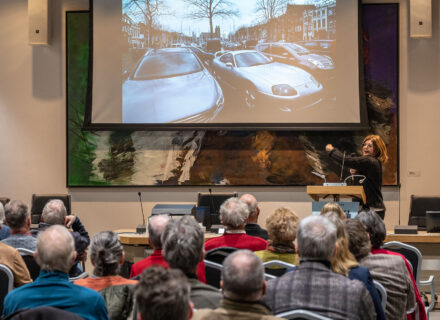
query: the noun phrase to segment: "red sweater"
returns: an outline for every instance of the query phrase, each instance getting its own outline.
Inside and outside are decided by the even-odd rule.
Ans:
[[[254,251],[265,250],[267,246],[267,241],[258,237],[248,235],[244,233],[226,233],[222,236],[210,239],[205,242],[205,250],[208,251],[220,247],[233,247],[239,249],[248,249]]]
[[[372,249],[371,252],[373,254],[385,254],[394,255],[402,257],[404,261],[412,282],[413,284],[416,300],[418,307],[419,310],[420,320],[427,320],[427,317],[424,304],[422,300],[419,292],[417,286],[411,267],[406,258],[401,254],[389,250],[383,249]],[[416,319],[415,312],[414,312],[410,314],[407,314],[407,320],[411,320]]]
[[[162,249],[157,249],[159,250],[154,250],[153,254],[146,258],[132,265],[131,269],[130,278],[141,274],[143,270],[151,266],[156,265],[160,265],[164,267],[169,268],[168,263],[164,259],[162,255]],[[197,272],[197,276],[200,282],[206,283],[205,266],[204,262],[202,261],[198,265]]]

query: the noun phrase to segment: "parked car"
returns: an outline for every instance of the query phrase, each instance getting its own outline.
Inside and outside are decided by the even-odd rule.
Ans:
[[[168,123],[173,122],[182,123],[189,122],[202,123],[212,121],[223,107],[224,101],[222,90],[217,82],[193,52],[186,48],[167,48],[163,49],[151,50],[140,59],[135,69],[123,85],[123,123]]]
[[[304,47],[313,53],[330,56],[334,62],[335,61],[336,55],[336,41],[334,40],[305,40],[296,42],[298,44]]]
[[[334,77],[334,72],[335,66],[333,60],[328,56],[324,55],[314,54],[302,46],[295,43],[284,43],[279,42],[275,43],[269,43],[257,44],[256,50],[271,58],[275,61],[299,67],[311,73],[320,81],[325,83],[330,79]]]
[[[290,112],[296,107],[305,107],[314,105],[321,101],[320,93],[322,89],[322,85],[309,73],[297,67],[287,65],[275,62],[254,50],[241,50],[227,52],[213,60],[213,71],[216,78],[224,88],[231,88],[237,91],[245,104],[250,108],[254,108],[260,106],[265,106],[269,108],[277,107],[274,110],[280,110],[286,112]]]

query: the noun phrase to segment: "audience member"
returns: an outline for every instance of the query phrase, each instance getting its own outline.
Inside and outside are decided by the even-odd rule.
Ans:
[[[372,300],[370,295],[361,282],[349,279],[330,270],[331,266],[330,262],[336,245],[337,235],[336,226],[326,218],[321,216],[310,216],[303,219],[299,224],[297,234],[297,247],[300,258],[300,264],[297,269],[289,272],[278,278],[268,281],[267,290],[264,300],[271,308],[274,314],[297,309],[305,309],[333,319],[376,319],[376,314]]]
[[[265,229],[261,228],[258,223],[258,219],[260,212],[256,198],[250,194],[243,194],[239,199],[247,204],[249,212],[249,214],[245,228],[246,234],[259,237],[265,240],[268,240],[268,233]]]
[[[169,267],[163,256],[162,251],[162,244],[161,237],[164,229],[170,218],[169,215],[162,214],[160,215],[154,215],[149,218],[148,227],[149,245],[154,249],[153,254],[142,260],[132,265],[131,269],[130,278],[133,278],[139,276],[143,270],[153,265],[160,265],[164,267]],[[198,265],[197,272],[197,277],[201,282],[206,283],[205,265],[202,260]]]
[[[385,224],[382,217],[373,211],[363,211],[355,218],[358,220],[364,225],[370,237],[371,247],[372,245],[371,254],[385,254],[399,256],[404,260],[406,268],[412,282],[415,296],[419,311],[419,316],[421,320],[427,319],[426,311],[417,286],[415,278],[414,278],[411,265],[404,256],[398,253],[392,251],[386,250],[381,248],[385,239],[386,235],[386,229]],[[412,317],[414,320],[417,316],[416,312],[412,313]]]
[[[8,293],[4,302],[4,306],[3,315],[6,316],[18,310],[43,306],[51,306],[66,310],[77,314],[86,319],[94,320],[99,319],[108,319],[107,311],[104,300],[100,294],[88,288],[75,285],[69,282],[68,272],[75,260],[76,255],[73,238],[71,234],[65,227],[59,226],[52,226],[38,235],[37,242],[37,248],[34,255],[37,262],[41,268],[40,276],[32,283],[23,286]]]
[[[10,227],[11,231],[11,235],[7,238],[1,241],[4,243],[15,248],[24,248],[35,252],[36,246],[36,238],[32,237],[30,233],[30,223],[31,225],[30,217],[27,206],[23,202],[15,200],[8,203],[5,208],[5,220],[6,224]]]
[[[359,265],[359,264],[349,249],[348,238],[343,221],[340,217],[339,213],[330,211],[324,214],[324,216],[334,223],[337,229],[337,239],[335,251],[331,260],[332,268],[334,272],[345,276],[352,280],[355,279],[361,281],[369,292],[373,301],[377,316],[377,319],[386,319],[379,294],[375,286],[371,275],[368,269]]]
[[[335,212],[338,214],[339,218],[343,220],[346,219],[346,216],[344,212],[337,202],[327,202],[322,208],[320,214],[323,215],[328,212]]]
[[[415,307],[415,300],[413,287],[408,273],[405,267],[404,261],[399,257],[391,255],[379,254],[372,255],[370,252],[371,245],[366,231],[363,225],[358,220],[350,219],[345,221],[345,225],[349,239],[349,247],[362,266],[364,266],[368,268],[373,278],[384,286],[387,292],[387,303],[385,312],[387,319],[392,320],[397,319],[401,320],[406,318],[406,313]]]
[[[19,253],[16,249],[1,242],[0,243],[0,263],[8,267],[12,271],[14,278],[14,287],[18,287],[32,281],[28,270],[24,261]]]
[[[227,257],[223,264],[221,285],[223,297],[219,308],[212,310],[203,309],[196,311],[193,318],[200,320],[206,319],[213,320],[240,319],[244,320],[265,319],[280,319],[271,315],[270,310],[260,301],[266,290],[266,283],[264,279],[264,269],[261,260],[249,250],[238,250]]]
[[[186,278],[179,269],[168,269],[157,265],[144,270],[136,287],[135,296],[139,320],[162,320],[166,319],[181,320],[191,319],[193,306],[190,300],[190,289]]]
[[[82,273],[82,271],[78,266],[79,261],[85,261],[87,256],[87,249],[90,243],[89,235],[78,217],[71,215],[67,216],[67,212],[63,202],[60,200],[57,199],[51,200],[44,206],[38,229],[30,231],[35,236],[41,231],[52,225],[63,225],[68,228],[71,227],[75,245],[75,249],[77,253],[76,263],[74,264],[69,272],[69,277],[75,277]]]
[[[185,216],[177,220],[170,220],[166,226],[162,236],[163,254],[170,267],[180,269],[187,276],[189,284],[191,288],[191,299],[196,309],[205,308],[214,308],[218,307],[220,301],[221,295],[217,289],[211,286],[205,284],[199,281],[196,276],[197,264],[204,259],[204,251],[203,247],[204,239],[204,233],[201,227],[193,217],[189,216]]]
[[[220,247],[232,247],[240,249],[248,249],[252,251],[265,250],[267,245],[267,241],[258,237],[250,236],[246,234],[245,227],[249,213],[248,206],[242,201],[236,198],[230,198],[223,203],[220,208],[220,222],[227,227],[225,234],[219,237],[207,240],[205,244],[205,249],[206,251]]]
[[[263,262],[274,260],[280,260],[295,265],[299,265],[299,259],[298,254],[296,254],[294,243],[296,236],[297,227],[299,219],[291,210],[282,207],[275,210],[266,220],[266,226],[268,231],[269,239],[267,249],[260,251],[256,251],[255,254],[262,259]]]
[[[141,274],[143,270],[151,266],[156,265],[160,265],[168,268],[168,264],[165,260],[162,255],[162,247],[161,236],[166,225],[170,219],[168,215],[154,215],[149,218],[148,223],[148,235],[149,239],[148,241],[150,245],[154,250],[152,254],[146,258],[132,265],[131,270],[130,277],[134,277]]]
[[[8,237],[11,233],[11,232],[10,228],[6,225],[3,224],[5,217],[4,208],[3,203],[0,202],[0,241]]]
[[[124,278],[119,275],[121,265],[124,263],[125,253],[117,235],[110,231],[104,231],[94,235],[91,242],[90,253],[91,262],[94,268],[92,277],[77,280],[74,284],[90,288],[99,292],[103,296],[107,306],[109,317],[111,320],[124,319],[128,318],[133,309],[133,299],[134,287],[137,283],[137,281]]]

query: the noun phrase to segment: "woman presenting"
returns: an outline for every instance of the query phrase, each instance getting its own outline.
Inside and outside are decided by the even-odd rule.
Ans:
[[[366,177],[362,183],[366,197],[366,202],[362,208],[372,210],[379,214],[383,220],[385,213],[385,208],[381,191],[382,179],[382,166],[388,159],[386,146],[382,139],[377,135],[369,135],[364,138],[362,146],[362,156],[359,157],[345,156],[336,148],[329,144],[325,147],[330,157],[341,163],[344,161],[345,165],[350,167],[350,173],[353,174],[362,175]]]

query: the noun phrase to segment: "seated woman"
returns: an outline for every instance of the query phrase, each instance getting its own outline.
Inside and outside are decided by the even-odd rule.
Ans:
[[[320,214],[323,215],[328,212],[334,212],[338,214],[339,218],[343,220],[346,219],[346,216],[344,212],[340,206],[335,202],[327,202],[322,208]]]
[[[326,212],[328,213],[322,214],[335,224],[337,231],[337,245],[331,261],[331,268],[333,272],[340,274],[352,280],[356,279],[364,283],[365,287],[369,292],[375,307],[377,319],[386,319],[384,311],[380,299],[379,294],[373,282],[372,276],[367,268],[360,266],[356,259],[350,251],[348,245],[348,237],[342,220],[338,212]]]
[[[299,265],[299,258],[295,251],[294,242],[296,238],[296,232],[299,219],[292,211],[283,207],[275,210],[266,220],[266,226],[269,237],[268,245],[265,250],[257,251],[254,253],[261,258],[263,262],[274,260],[279,260],[295,265]]]
[[[106,303],[110,320],[123,319],[127,319],[131,314],[133,307],[133,296],[134,288],[137,283],[137,280],[130,280],[119,276],[120,268],[124,261],[125,253],[117,235],[110,231],[105,231],[97,234],[93,237],[90,249],[90,255],[91,261],[94,267],[93,276],[75,281],[76,285],[84,286],[97,291],[102,294]]]

